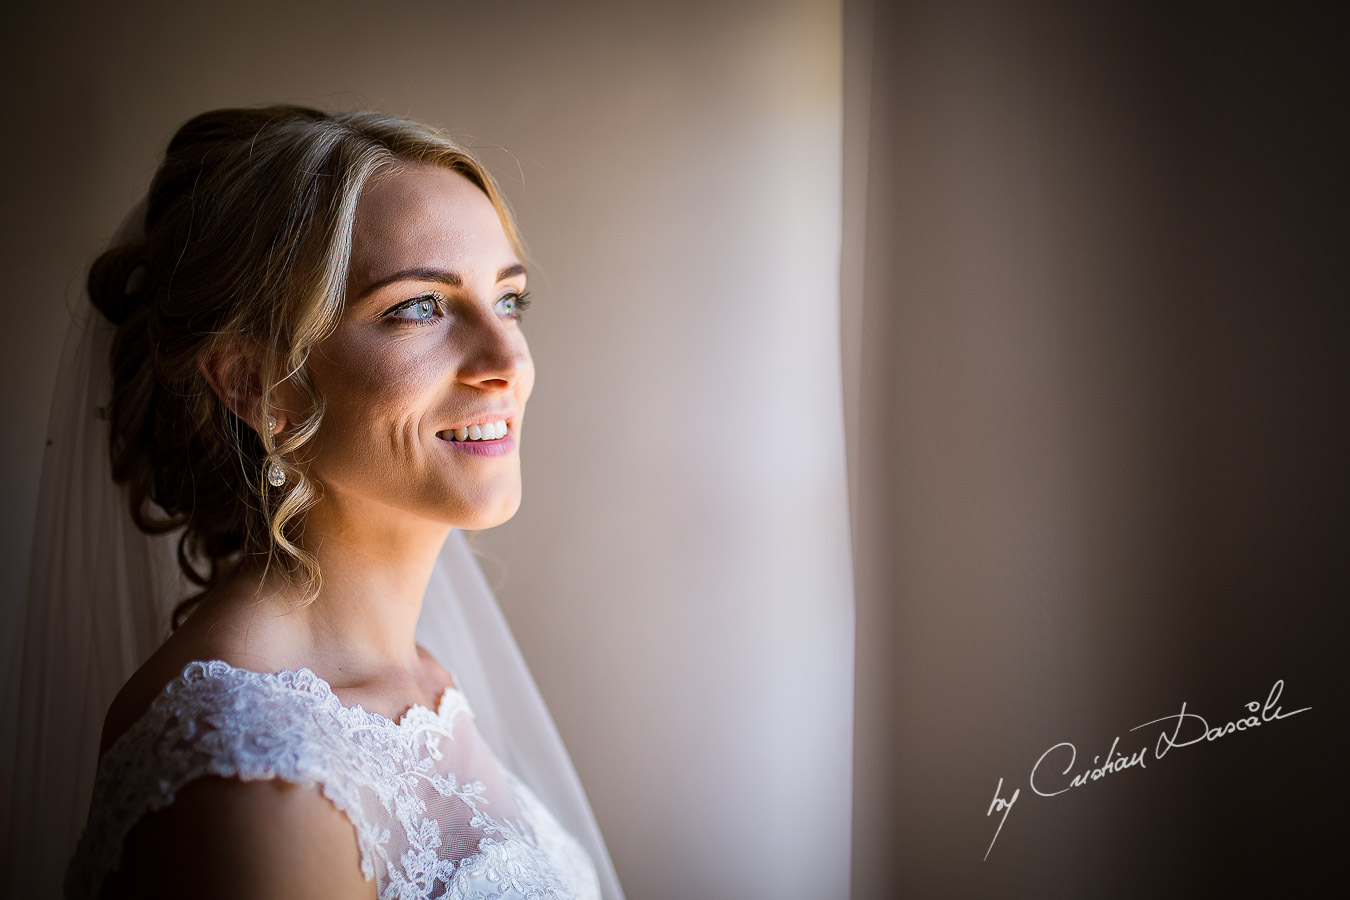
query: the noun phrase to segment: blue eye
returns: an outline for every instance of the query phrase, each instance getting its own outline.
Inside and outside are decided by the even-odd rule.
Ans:
[[[515,319],[519,319],[530,304],[529,292],[513,292],[506,295],[497,301],[495,309],[498,314]]]
[[[396,307],[387,314],[390,318],[409,320],[424,320],[436,317],[440,311],[439,300],[432,296],[423,296],[408,301]]]

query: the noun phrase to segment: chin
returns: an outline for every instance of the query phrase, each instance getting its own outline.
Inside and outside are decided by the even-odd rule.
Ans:
[[[510,494],[478,505],[467,510],[454,521],[454,526],[463,530],[479,531],[495,527],[504,523],[513,517],[519,508],[521,501],[521,493],[517,491]]]

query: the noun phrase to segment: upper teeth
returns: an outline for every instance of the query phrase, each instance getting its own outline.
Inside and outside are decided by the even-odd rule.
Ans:
[[[495,440],[505,437],[507,433],[507,426],[505,421],[491,422],[453,429],[446,433],[455,441],[475,440]]]

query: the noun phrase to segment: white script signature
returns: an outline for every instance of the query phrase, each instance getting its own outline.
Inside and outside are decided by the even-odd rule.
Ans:
[[[1028,781],[1031,791],[1042,797],[1052,797],[1130,768],[1147,768],[1148,759],[1161,760],[1170,750],[1216,740],[1241,731],[1245,731],[1307,711],[1311,706],[1284,713],[1278,703],[1285,685],[1282,679],[1274,683],[1265,702],[1251,701],[1244,705],[1249,715],[1212,727],[1204,717],[1188,710],[1184,700],[1180,712],[1146,722],[1131,728],[1132,732],[1155,725],[1165,724],[1151,753],[1147,745],[1131,753],[1118,753],[1119,735],[1114,739],[1105,757],[1095,756],[1091,765],[1070,776],[1076,767],[1078,753],[1074,743],[1061,742],[1047,749],[1032,767]],[[1020,788],[1014,790],[1010,797],[1002,797],[1004,779],[1000,778],[986,816],[1003,813],[984,858],[988,857],[1010,812],[1020,796]]]

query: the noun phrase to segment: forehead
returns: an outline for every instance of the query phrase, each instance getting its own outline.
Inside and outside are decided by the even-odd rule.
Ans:
[[[350,278],[356,283],[371,281],[394,269],[434,265],[456,270],[477,265],[496,271],[508,263],[518,261],[495,208],[483,191],[462,174],[439,166],[410,165],[367,186],[358,202],[354,225]]]

